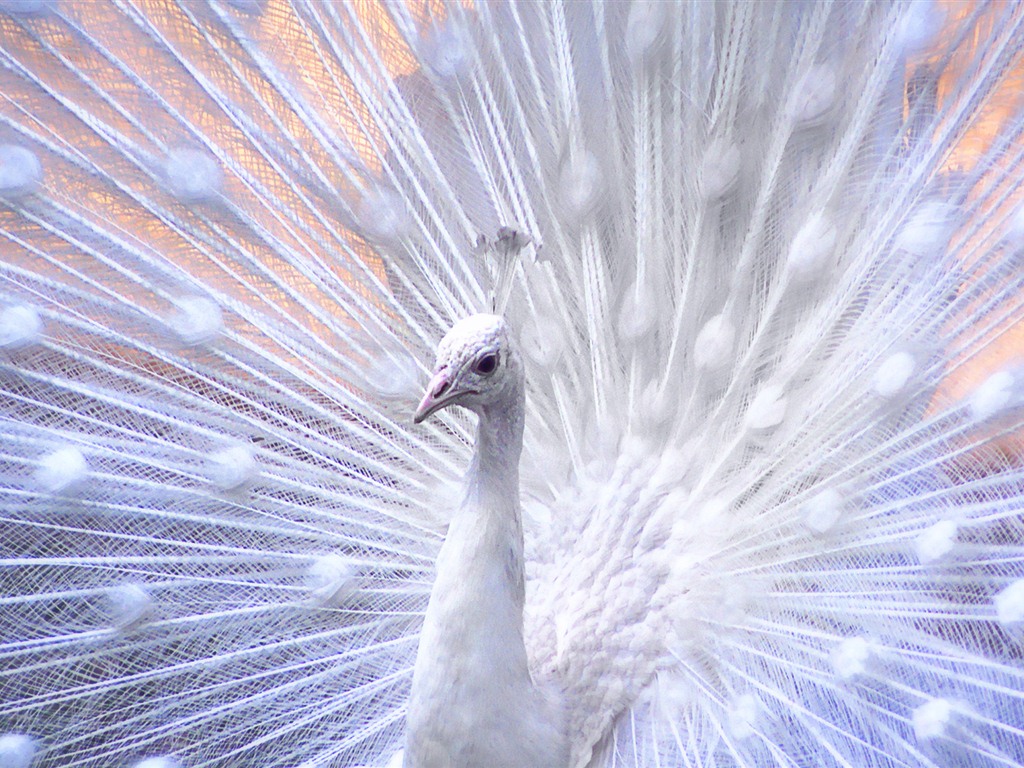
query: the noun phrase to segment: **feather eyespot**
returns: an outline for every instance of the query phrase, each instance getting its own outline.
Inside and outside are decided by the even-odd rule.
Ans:
[[[472,370],[479,375],[488,376],[494,373],[497,369],[499,362],[499,357],[497,352],[490,352],[483,355],[475,361]]]

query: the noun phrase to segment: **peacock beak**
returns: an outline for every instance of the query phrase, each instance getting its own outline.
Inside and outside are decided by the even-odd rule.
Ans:
[[[428,385],[425,393],[413,416],[414,423],[419,424],[435,412],[451,402],[457,393],[453,389],[451,375],[446,366],[435,373]]]

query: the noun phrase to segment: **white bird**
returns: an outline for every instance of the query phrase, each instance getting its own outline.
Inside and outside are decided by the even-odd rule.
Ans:
[[[1024,764],[1024,299],[1024,6],[1018,3],[655,2],[551,3],[0,0],[0,768],[201,768],[759,766],[1013,766]]]
[[[525,420],[524,364],[500,317],[475,314],[456,324],[441,343],[435,374],[415,415],[417,423],[438,410],[458,403],[479,414],[474,457],[468,473],[465,497],[453,516],[437,562],[437,572],[421,634],[408,713],[406,765],[427,768],[450,765],[533,768],[568,765],[568,740],[555,690],[544,691],[531,680],[523,634],[524,578],[523,543],[518,470]]]

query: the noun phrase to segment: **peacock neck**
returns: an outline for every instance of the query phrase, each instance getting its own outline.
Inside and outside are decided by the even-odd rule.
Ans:
[[[551,760],[554,717],[531,681],[523,636],[524,572],[518,464],[522,448],[524,397],[481,408],[473,461],[468,472],[464,500],[454,515],[437,562],[437,573],[420,640],[408,717],[407,764],[415,767],[441,765],[425,757],[428,743],[448,756],[445,766],[506,768],[545,768],[562,763]]]
[[[525,399],[522,391],[516,391],[513,396],[494,404],[480,408],[474,455],[467,476],[467,494],[476,494],[478,500],[489,507],[496,506],[496,512],[519,515],[519,463],[523,442]]]
[[[449,529],[448,538],[452,548],[468,543],[482,557],[494,563],[500,563],[507,582],[500,592],[512,598],[514,608],[514,620],[508,628],[510,633],[507,644],[522,646],[522,611],[524,600],[524,548],[519,490],[519,463],[523,442],[524,416],[524,399],[520,391],[515,397],[481,408],[478,412],[479,417],[474,455],[466,476],[465,498]],[[479,596],[489,601],[496,599],[493,593]]]

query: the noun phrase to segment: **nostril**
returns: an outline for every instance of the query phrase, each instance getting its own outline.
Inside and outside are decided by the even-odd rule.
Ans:
[[[436,399],[444,394],[448,390],[450,386],[450,382],[447,380],[443,380],[435,387],[432,393],[432,397]]]

